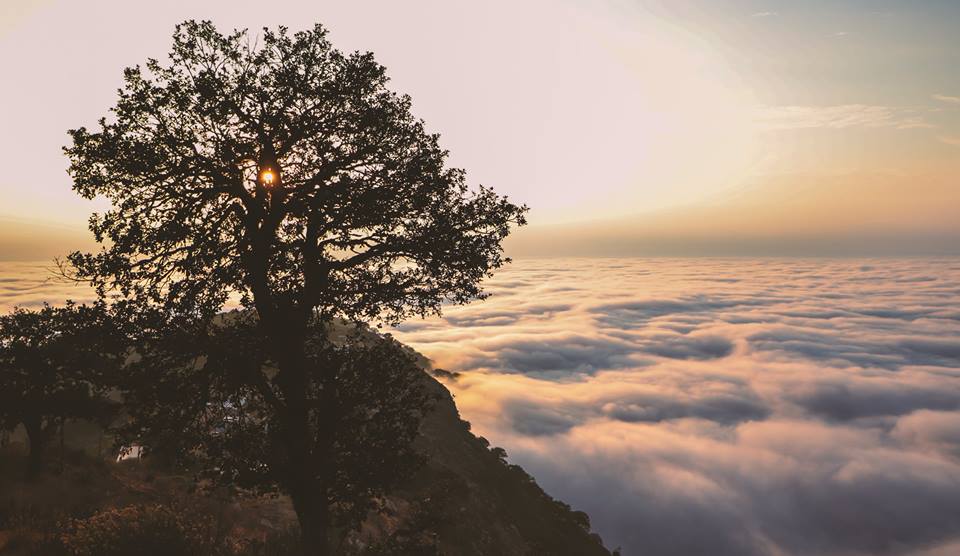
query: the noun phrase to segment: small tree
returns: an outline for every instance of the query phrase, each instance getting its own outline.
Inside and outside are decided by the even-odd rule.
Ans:
[[[62,428],[66,419],[85,419],[103,421],[110,417],[114,405],[106,397],[107,385],[114,379],[111,375],[121,366],[124,355],[123,343],[110,315],[102,303],[87,306],[70,303],[63,307],[44,306],[38,311],[19,309],[0,317],[0,427],[9,430],[21,424],[25,427],[29,442],[28,474],[34,475],[39,472],[43,464],[44,451],[56,430]]]
[[[329,478],[336,474],[337,406],[329,390],[311,390],[312,373],[323,373],[331,383],[336,367],[314,369],[308,353],[308,331],[326,327],[337,318],[394,323],[411,316],[439,312],[443,302],[462,303],[484,297],[480,282],[503,264],[501,243],[513,225],[524,224],[525,209],[485,188],[468,189],[463,170],[446,167],[447,152],[410,112],[411,99],[388,90],[386,72],[369,53],[342,54],[331,46],[322,27],[290,35],[285,28],[265,30],[257,42],[244,31],[221,35],[210,22],[188,22],[177,27],[168,65],[149,59],[145,69],[129,68],[111,120],[101,119],[99,131],[72,130],[73,145],[66,148],[76,191],[86,197],[106,196],[113,208],[91,219],[91,230],[106,247],[96,254],[73,253],[69,258],[79,278],[92,281],[104,295],[109,289],[161,305],[172,313],[214,314],[232,293],[257,313],[258,339],[278,370],[274,376],[254,372],[245,378],[257,390],[271,416],[273,441],[287,457],[270,471],[292,498],[309,551],[323,553],[330,521]]]

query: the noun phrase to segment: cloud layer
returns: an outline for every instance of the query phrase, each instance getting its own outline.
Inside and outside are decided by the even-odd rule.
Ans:
[[[38,262],[13,262],[0,260],[0,313],[4,313],[16,307],[35,308],[46,302],[54,304],[61,304],[67,300],[73,300],[79,302],[92,301],[96,296],[89,287],[66,281],[58,277],[54,261]]]
[[[396,335],[431,357],[437,366],[462,373],[450,386],[463,413],[477,431],[506,448],[513,461],[526,467],[549,492],[588,512],[610,546],[623,546],[625,554],[947,554],[960,547],[960,264],[958,260],[548,259],[518,261],[489,284],[494,296],[486,302],[447,310],[446,317],[402,325]]]

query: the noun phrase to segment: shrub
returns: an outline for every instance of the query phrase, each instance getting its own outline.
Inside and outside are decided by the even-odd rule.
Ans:
[[[305,556],[301,540],[300,530],[298,526],[292,526],[268,534],[262,541],[248,542],[241,546],[237,547],[231,552],[229,556]]]
[[[135,505],[122,508],[108,509],[85,519],[70,520],[61,536],[62,543],[69,554],[76,556],[197,556],[211,553],[213,547],[209,545],[209,524],[203,520],[193,519],[162,505]]]

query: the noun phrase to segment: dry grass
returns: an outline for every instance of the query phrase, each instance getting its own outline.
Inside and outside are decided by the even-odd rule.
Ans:
[[[231,495],[223,491],[207,491],[198,487],[192,476],[162,469],[145,461],[127,461],[119,463],[91,456],[80,450],[65,451],[61,472],[58,454],[53,456],[47,471],[34,480],[25,479],[25,457],[21,445],[15,444],[0,451],[0,554],[13,556],[35,554],[81,554],[85,552],[64,545],[63,538],[70,528],[90,523],[112,523],[112,527],[135,515],[135,511],[113,515],[126,509],[148,507],[172,512],[204,527],[190,532],[206,554],[252,555],[263,554],[293,554],[292,549],[277,553],[271,546],[290,545],[295,518],[288,500],[282,497],[249,498]]]

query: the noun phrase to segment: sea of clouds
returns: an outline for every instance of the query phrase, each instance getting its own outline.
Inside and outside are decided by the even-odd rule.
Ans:
[[[622,546],[624,555],[796,555],[906,554],[932,556],[960,555],[960,260],[594,259],[531,259],[515,262],[489,282],[490,299],[463,307],[448,307],[443,317],[407,322],[393,333],[431,358],[436,366],[462,374],[446,383],[475,431],[508,450],[511,461],[525,467],[549,493],[590,514],[594,526],[610,547]],[[88,291],[46,280],[45,265],[0,264],[0,308],[89,296]]]
[[[524,466],[548,492],[587,512],[609,546],[622,546],[624,554],[778,555],[783,554],[960,554],[960,260],[592,259],[519,260],[489,283],[489,301],[446,310],[444,318],[403,324],[395,335],[432,358],[437,366],[463,374],[448,385],[475,431],[507,449],[511,461]]]
[[[67,300],[73,300],[79,303],[94,301],[96,297],[92,289],[85,285],[65,280],[53,261],[23,262],[0,261],[0,314],[7,313],[17,307],[28,309],[37,309],[45,303],[60,304]]]

